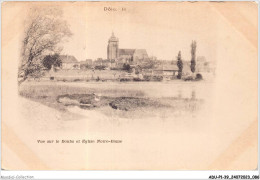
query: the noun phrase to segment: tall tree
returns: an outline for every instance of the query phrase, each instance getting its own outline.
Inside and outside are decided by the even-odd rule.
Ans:
[[[178,73],[177,78],[180,79],[181,79],[182,76],[183,64],[181,57],[181,51],[179,51],[177,58]]]
[[[195,72],[196,62],[196,48],[197,44],[196,46],[196,41],[192,41],[191,48],[191,66],[190,64],[191,72],[194,73]]]
[[[19,75],[23,77],[19,82],[20,85],[25,80],[30,76],[35,76],[41,73],[43,68],[42,60],[45,55],[50,54],[59,53],[62,49],[61,43],[67,38],[65,37],[70,37],[72,34],[66,22],[62,17],[62,12],[60,9],[50,8],[46,8],[44,9],[32,9],[29,13],[27,22],[24,23],[28,25],[26,25],[24,38],[23,40],[21,56],[22,58],[21,63],[19,69]]]

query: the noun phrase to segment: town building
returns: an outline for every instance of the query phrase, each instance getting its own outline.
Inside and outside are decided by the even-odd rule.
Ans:
[[[168,66],[163,67],[165,66],[163,66],[153,70],[153,75],[161,75],[165,77],[174,77],[178,75],[178,69],[177,65],[172,65]]]
[[[86,59],[85,61],[87,65],[91,66],[93,62],[92,59]]]
[[[80,64],[80,69],[83,69],[84,70],[92,68],[92,63],[93,65],[92,59],[86,59],[85,61],[81,61],[79,62]]]

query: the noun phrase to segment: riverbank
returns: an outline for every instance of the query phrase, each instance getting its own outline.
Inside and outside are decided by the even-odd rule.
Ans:
[[[149,117],[155,114],[160,114],[167,113],[168,116],[173,116],[174,113],[193,114],[201,108],[201,105],[204,101],[203,89],[204,83],[199,83],[179,81],[162,83],[158,82],[99,82],[85,83],[79,82],[75,83],[67,82],[54,82],[50,81],[46,82],[29,81],[22,84],[19,88],[19,93],[21,96],[34,101],[39,102],[47,106],[66,113],[70,107],[76,106],[82,109],[98,111],[108,116],[115,114],[126,118],[130,117],[134,118]],[[114,113],[118,111],[123,111],[119,113]]]

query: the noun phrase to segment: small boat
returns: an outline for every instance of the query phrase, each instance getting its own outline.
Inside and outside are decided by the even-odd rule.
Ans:
[[[80,106],[89,107],[93,107],[93,105],[91,104],[82,104],[81,102]]]

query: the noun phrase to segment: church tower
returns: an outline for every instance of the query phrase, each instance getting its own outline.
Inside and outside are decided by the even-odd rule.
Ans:
[[[113,32],[112,35],[108,41],[107,52],[107,59],[112,60],[113,58],[113,60],[117,59],[119,55],[119,51],[118,46],[119,42],[118,38],[115,37]]]

